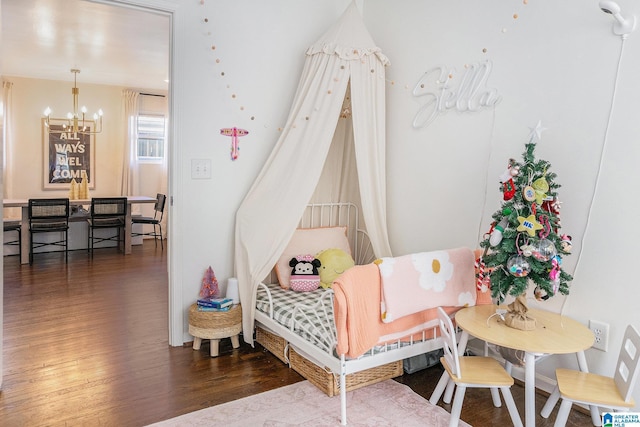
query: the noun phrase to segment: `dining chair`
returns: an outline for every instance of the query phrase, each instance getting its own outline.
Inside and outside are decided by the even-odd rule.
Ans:
[[[450,427],[454,427],[458,425],[466,388],[484,388],[501,390],[514,427],[523,425],[513,398],[510,387],[514,384],[514,380],[497,360],[490,357],[474,356],[460,356],[456,336],[456,332],[451,319],[441,306],[437,310],[443,342],[444,355],[440,360],[447,374],[442,376],[435,389],[429,401],[435,405],[442,395],[450,379],[455,385],[455,394],[451,410]]]
[[[4,245],[8,245],[12,246],[17,245],[19,250],[18,255],[21,256],[22,250],[21,239],[22,235],[21,230],[21,220],[16,220],[4,219],[3,222],[3,230],[6,234],[6,232],[17,232],[17,238],[12,240],[4,241],[3,242]]]
[[[160,238],[161,243],[161,247],[163,250],[163,244],[162,227],[161,223],[163,218],[164,209],[166,201],[166,195],[158,193],[156,197],[156,201],[154,205],[154,217],[144,216],[140,216],[132,217],[132,225],[138,224],[145,225],[153,225],[153,231],[151,232],[132,233],[132,237],[139,236],[152,236],[157,247],[157,239]]]
[[[41,247],[52,246],[63,247],[65,254],[65,262],[68,262],[68,241],[69,215],[70,211],[68,198],[48,198],[46,199],[29,199],[28,204],[29,229],[30,235],[29,239],[30,243],[29,252],[29,264],[33,263],[34,250]],[[34,237],[39,234],[50,233],[54,232],[61,233],[61,239],[56,241],[34,241]]]
[[[88,239],[88,250],[90,255],[93,256],[93,250],[96,243],[108,241],[116,241],[118,247],[125,239],[124,233],[126,222],[126,216],[128,203],[126,197],[110,197],[102,198],[94,197],[91,201],[90,216],[87,220],[89,228]],[[104,234],[96,236],[95,231],[107,229],[115,229],[118,233],[105,236]]]
[[[559,398],[562,400],[554,425],[555,427],[565,426],[573,403],[578,403],[597,406],[608,409],[627,411],[636,406],[632,394],[640,371],[638,367],[640,358],[640,334],[634,326],[628,325],[625,331],[613,377],[606,376],[564,368],[557,368],[556,373],[557,385],[540,413],[543,418],[548,418]]]

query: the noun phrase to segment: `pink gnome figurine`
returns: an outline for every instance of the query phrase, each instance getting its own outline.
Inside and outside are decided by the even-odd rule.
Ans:
[[[214,273],[210,265],[203,276],[202,283],[200,293],[200,297],[204,299],[207,298],[219,298],[219,289],[218,282]]]

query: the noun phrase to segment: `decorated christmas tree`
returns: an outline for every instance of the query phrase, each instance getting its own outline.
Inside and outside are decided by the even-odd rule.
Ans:
[[[534,294],[537,299],[546,299],[558,293],[565,295],[569,294],[569,284],[573,277],[562,270],[562,257],[571,253],[571,237],[567,235],[560,235],[560,203],[557,196],[557,189],[561,186],[555,182],[556,174],[550,171],[551,165],[548,161],[535,159],[536,140],[540,138],[541,126],[539,122],[537,127],[532,130],[529,141],[525,146],[522,163],[510,158],[507,169],[500,177],[503,200],[501,207],[492,216],[493,222],[489,231],[479,244],[485,250],[479,262],[478,285],[490,285],[492,297],[501,304],[508,295],[515,296],[524,295],[530,286],[535,286]]]
[[[220,297],[219,292],[219,285],[217,279],[213,270],[211,266],[209,266],[204,275],[201,283],[201,287],[199,295],[202,299],[216,298]]]

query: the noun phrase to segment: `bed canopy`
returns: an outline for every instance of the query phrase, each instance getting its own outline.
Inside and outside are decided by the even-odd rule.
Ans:
[[[253,345],[254,311],[257,285],[267,277],[292,236],[307,204],[311,201],[335,202],[357,197],[364,223],[376,257],[391,256],[386,221],[385,131],[385,68],[389,61],[376,46],[365,27],[354,0],[335,24],[316,42],[308,48],[303,70],[289,115],[280,137],[261,171],[242,202],[236,214],[235,245],[235,268],[243,311],[244,340]]]

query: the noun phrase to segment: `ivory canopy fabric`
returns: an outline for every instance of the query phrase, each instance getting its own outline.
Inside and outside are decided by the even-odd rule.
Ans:
[[[361,213],[376,257],[391,256],[386,219],[385,131],[385,68],[389,61],[374,44],[353,1],[336,23],[308,50],[302,74],[286,124],[270,156],[242,202],[236,214],[235,245],[235,273],[239,281],[240,299],[243,306],[243,333],[245,342],[253,344],[254,311],[256,286],[268,275],[290,240],[306,206],[317,194],[330,195],[331,199],[321,202],[338,202],[344,195],[322,190],[322,186],[346,187],[344,183],[324,182],[325,178],[339,176],[346,178],[353,175],[353,169],[357,169],[357,183],[352,183],[360,200]],[[347,154],[346,142],[333,142],[339,136],[346,141],[353,141],[352,146],[355,168],[336,165],[330,153],[338,147]],[[345,127],[339,124],[345,99],[350,102],[352,132],[344,131]],[[351,155],[345,154],[337,158],[349,159]]]

